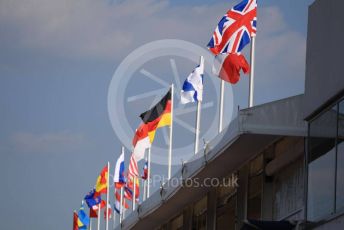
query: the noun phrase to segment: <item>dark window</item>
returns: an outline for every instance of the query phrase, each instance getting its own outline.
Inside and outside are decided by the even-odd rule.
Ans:
[[[181,230],[183,227],[183,216],[182,214],[178,216],[170,221],[170,225],[169,229],[172,230]]]
[[[299,159],[288,166],[274,175],[274,195],[273,212],[274,220],[279,220],[287,218],[287,219],[291,218],[300,219],[301,211],[303,207],[304,201],[303,203],[304,191],[303,189],[304,185],[303,175],[304,169],[304,163],[303,159]]]
[[[217,189],[217,204],[216,217],[217,215],[216,222],[216,229],[220,229],[235,230],[236,220],[236,188],[235,188],[231,186],[219,186]]]
[[[335,164],[336,148],[337,122],[337,105],[322,114],[310,123],[309,151],[308,180],[308,205],[307,210],[308,216],[308,220],[313,221],[318,220],[333,213],[334,209],[335,185]]]
[[[236,196],[231,196],[233,197],[228,198],[224,204],[220,206],[217,207],[217,211],[216,215],[217,215],[216,225],[216,229],[220,229],[235,230],[236,218]]]
[[[193,211],[193,217],[192,222],[193,220],[192,229],[195,230],[204,230],[206,229],[207,213],[207,196],[206,196],[194,204]]]
[[[337,180],[336,189],[337,187],[336,196],[336,209],[337,211],[342,210],[344,209],[344,101],[342,101],[339,105],[338,121],[338,125],[337,154],[337,177],[336,175]]]
[[[250,163],[250,170],[248,186],[248,196],[247,215],[247,219],[260,219],[261,217],[261,207],[262,195],[263,173],[263,155],[260,155],[254,160]]]

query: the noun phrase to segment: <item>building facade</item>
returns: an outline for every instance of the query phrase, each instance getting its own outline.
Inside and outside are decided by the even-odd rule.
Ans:
[[[159,229],[177,230],[226,229],[230,230],[249,229],[344,229],[344,143],[344,80],[340,68],[344,63],[342,56],[344,52],[344,14],[340,13],[344,6],[344,0],[316,0],[309,8],[305,94],[269,103],[240,111],[237,117],[223,131],[192,159],[185,163],[172,178],[182,182],[176,186],[166,183],[155,193],[140,205],[136,211],[129,214],[117,229]],[[197,179],[203,185],[210,178],[215,178],[222,183],[211,186],[187,186],[188,180]],[[228,186],[224,186],[225,180],[233,182]],[[233,183],[237,177],[238,186]]]

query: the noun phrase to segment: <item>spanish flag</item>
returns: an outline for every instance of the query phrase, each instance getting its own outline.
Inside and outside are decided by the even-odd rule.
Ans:
[[[109,167],[105,166],[98,177],[96,183],[95,187],[97,195],[98,194],[106,194],[107,192],[107,186],[108,172],[108,168]]]
[[[153,143],[155,135],[156,129],[162,127],[171,125],[171,88],[167,93],[154,107],[147,111],[141,114],[140,116],[142,120],[147,127],[148,131],[148,135],[151,143]]]

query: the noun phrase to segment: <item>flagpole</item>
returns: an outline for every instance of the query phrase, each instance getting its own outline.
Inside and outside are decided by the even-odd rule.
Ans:
[[[109,211],[108,207],[109,201],[109,182],[110,168],[110,164],[108,161],[107,166],[108,171],[107,178],[107,188],[106,203],[106,207],[105,205],[106,211],[106,230],[108,230],[109,224],[108,226],[109,215]]]
[[[219,134],[222,131],[223,127],[223,119],[224,103],[224,97],[225,85],[225,81],[223,80],[221,80],[220,97],[220,103],[219,120]]]
[[[100,211],[101,205],[99,202],[98,207],[98,216],[97,220],[98,218],[97,223],[97,230],[100,230]]]
[[[253,107],[254,99],[254,79],[255,61],[255,36],[252,36],[251,39],[251,44],[250,61],[250,65],[251,69],[250,70],[249,87],[249,99],[248,108]]]
[[[120,209],[119,218],[119,222],[121,225],[123,218],[123,196],[124,188],[122,184],[120,191]],[[121,154],[125,154],[125,149],[123,145],[121,149]]]
[[[197,104],[196,121],[195,139],[194,154],[196,154],[198,153],[199,145],[200,126],[201,112],[201,101],[198,101]],[[204,72],[204,57],[202,56],[200,56],[200,66],[202,69],[202,75]]]
[[[116,213],[117,213],[114,208],[113,213],[113,229],[115,229],[116,223]],[[116,188],[114,188],[114,194],[116,194]]]
[[[145,201],[146,197],[147,182],[147,177],[144,181],[143,188],[143,201]],[[145,153],[145,163],[144,163],[145,165],[148,160],[148,156],[147,158],[148,153]]]
[[[92,230],[92,218],[90,218],[89,229],[90,230]]]
[[[122,222],[125,218],[125,216],[126,210],[124,207],[122,217]],[[122,199],[124,203],[124,187],[123,189],[123,196],[122,194],[123,198]]]
[[[148,181],[144,180],[143,189],[143,201],[145,201],[146,197],[146,193],[147,183],[146,182]]]
[[[147,182],[147,193],[146,195],[148,199],[150,195],[150,179],[151,171],[150,173],[151,169],[151,148],[152,147],[148,148],[148,167],[147,180],[148,184]]]
[[[123,219],[123,209],[124,211],[123,204],[123,189],[124,189],[122,185],[120,192],[120,211],[119,215],[120,215],[119,219],[119,223],[121,224]]]
[[[174,86],[172,83],[171,88],[171,117],[170,132],[169,139],[170,137],[169,143],[169,147],[168,164],[168,181],[171,177],[171,173],[172,161],[172,148],[173,130],[173,117],[174,103],[173,97],[174,99]]]
[[[134,176],[133,179],[133,184],[134,190],[133,188],[134,192],[133,190],[132,205],[132,210],[135,211],[136,206],[135,208],[136,194],[136,176]]]

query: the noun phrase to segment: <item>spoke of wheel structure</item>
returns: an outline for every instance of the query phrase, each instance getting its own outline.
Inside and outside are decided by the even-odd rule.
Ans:
[[[195,127],[194,127],[183,121],[175,117],[174,119],[175,123],[176,123],[188,130],[193,133],[195,133]]]
[[[141,69],[140,72],[142,74],[159,84],[167,88],[171,87],[169,86],[171,85],[167,82],[163,80],[151,73],[144,69]]]
[[[189,113],[194,112],[197,110],[197,106],[191,106],[193,107],[185,108],[186,109],[179,108],[174,110],[175,113],[173,114],[177,115],[181,115]],[[202,110],[210,108],[214,106],[214,103],[212,102],[207,102],[209,103],[202,104]]]
[[[169,145],[169,133],[168,135],[169,125],[168,128],[163,128],[162,131],[164,140],[166,145]]]
[[[166,89],[158,89],[156,90],[155,90],[145,93],[140,94],[133,96],[127,98],[127,102],[131,102],[141,99],[153,96],[160,97],[166,92]]]

